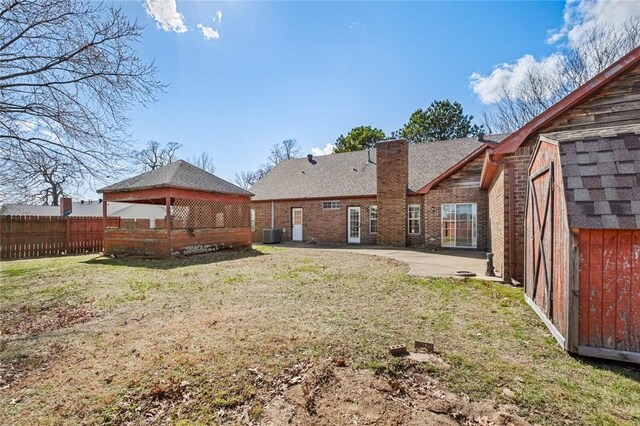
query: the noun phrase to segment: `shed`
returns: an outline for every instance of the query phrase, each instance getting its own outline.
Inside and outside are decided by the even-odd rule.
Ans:
[[[529,165],[525,220],[525,299],[542,319],[563,348],[581,355],[640,363],[640,124],[588,130],[557,132],[540,136]]]
[[[210,252],[228,248],[251,247],[250,210],[251,193],[237,186],[182,160],[173,163],[133,177],[98,190],[103,196],[104,247],[106,253],[120,255],[134,255],[161,258]],[[163,205],[165,210],[164,218],[160,220],[122,220],[119,228],[108,227],[106,221],[108,205],[112,202],[120,202]]]

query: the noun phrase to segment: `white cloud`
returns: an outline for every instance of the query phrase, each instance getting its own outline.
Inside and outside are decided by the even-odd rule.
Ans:
[[[197,27],[201,32],[203,36],[206,40],[218,39],[220,37],[218,31],[212,28],[199,23]]]
[[[535,59],[532,55],[527,54],[520,58],[514,64],[504,63],[496,66],[490,74],[485,76],[478,73],[473,73],[470,78],[471,85],[475,94],[478,95],[482,103],[489,104],[497,102],[505,90],[508,91],[515,88],[524,81],[532,70],[542,71],[544,75],[558,68],[562,57],[558,54],[554,54],[539,61]]]
[[[331,143],[327,143],[324,147],[325,148],[313,147],[311,150],[312,154],[315,156],[327,155],[332,153],[335,146],[335,145]]]
[[[547,42],[552,44],[564,39],[565,37],[570,45],[575,46],[583,42],[583,38],[588,29],[594,26],[622,25],[631,17],[640,15],[640,2],[636,1],[622,0],[567,0],[564,11],[563,18],[563,27],[559,30],[555,31],[551,31]]]
[[[640,15],[640,1],[618,0],[567,0],[565,6],[563,17],[563,27],[559,30],[550,30],[546,43],[555,44],[564,40],[571,47],[580,46],[584,41],[585,34],[594,26],[622,25],[632,17]],[[512,63],[504,63],[496,66],[488,76],[475,72],[470,76],[470,84],[474,93],[478,96],[482,103],[489,104],[497,102],[504,90],[514,88],[526,78],[532,68],[536,68],[540,71],[546,71],[558,66],[563,57],[561,53],[557,52],[538,60],[528,53]]]
[[[216,22],[219,23],[222,21],[222,17],[223,17],[222,11],[218,10],[217,12],[216,10],[213,20],[213,22],[216,23]]]
[[[177,11],[177,7],[176,0],[145,0],[145,7],[147,14],[155,19],[158,27],[166,31],[171,31],[179,33],[185,33],[188,29],[182,14]]]

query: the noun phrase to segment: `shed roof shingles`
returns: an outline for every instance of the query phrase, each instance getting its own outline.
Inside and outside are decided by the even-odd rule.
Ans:
[[[311,164],[306,158],[287,160],[282,162],[249,189],[255,194],[252,201],[316,198],[328,198],[358,196],[376,196],[376,148],[369,150],[327,155],[315,157],[316,164]],[[453,140],[429,142],[409,146],[409,175],[408,190],[416,192],[475,151],[482,147],[482,143],[478,142],[476,138],[462,138]],[[508,134],[484,136],[486,142],[499,142],[505,138]]]
[[[611,127],[589,131],[572,131],[552,133],[543,136],[559,143],[560,157],[570,226],[575,228],[634,229],[640,228],[640,161],[635,160],[640,153],[640,124]],[[589,158],[590,163],[582,163],[581,159]]]

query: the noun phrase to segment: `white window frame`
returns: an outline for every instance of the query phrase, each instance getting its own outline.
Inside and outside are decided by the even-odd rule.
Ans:
[[[477,203],[443,203],[441,206],[441,246],[451,248],[468,248],[473,249],[477,248],[477,224],[478,220],[477,215]],[[457,236],[456,238],[457,230],[457,206],[462,205],[472,205],[472,214],[473,218],[472,223],[472,246],[461,246],[457,244]],[[454,222],[453,244],[445,244],[445,222]],[[453,206],[453,220],[445,220],[444,209],[445,211],[445,206]]]
[[[377,205],[373,205],[369,207],[369,233],[372,234],[377,234],[378,224],[378,212]],[[375,231],[372,231],[372,224],[375,220]]]
[[[256,213],[255,209],[250,209],[250,218],[251,230],[252,232],[255,231],[256,227]]]
[[[409,204],[407,207],[407,233],[410,235],[420,235],[421,231],[421,219],[420,221],[421,213],[421,208],[420,204]],[[411,232],[411,221],[417,221],[417,225],[418,231],[416,232]],[[412,217],[412,209],[417,209],[417,217]]]
[[[340,201],[338,200],[330,200],[328,201],[323,201],[322,205],[323,209],[329,209],[331,210],[340,209]]]

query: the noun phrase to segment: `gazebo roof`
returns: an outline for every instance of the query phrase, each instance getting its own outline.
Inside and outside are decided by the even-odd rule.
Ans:
[[[252,193],[241,188],[204,170],[190,164],[182,160],[178,160],[165,166],[138,175],[98,190],[99,193],[125,192],[154,188],[179,188],[235,195],[252,196]]]

